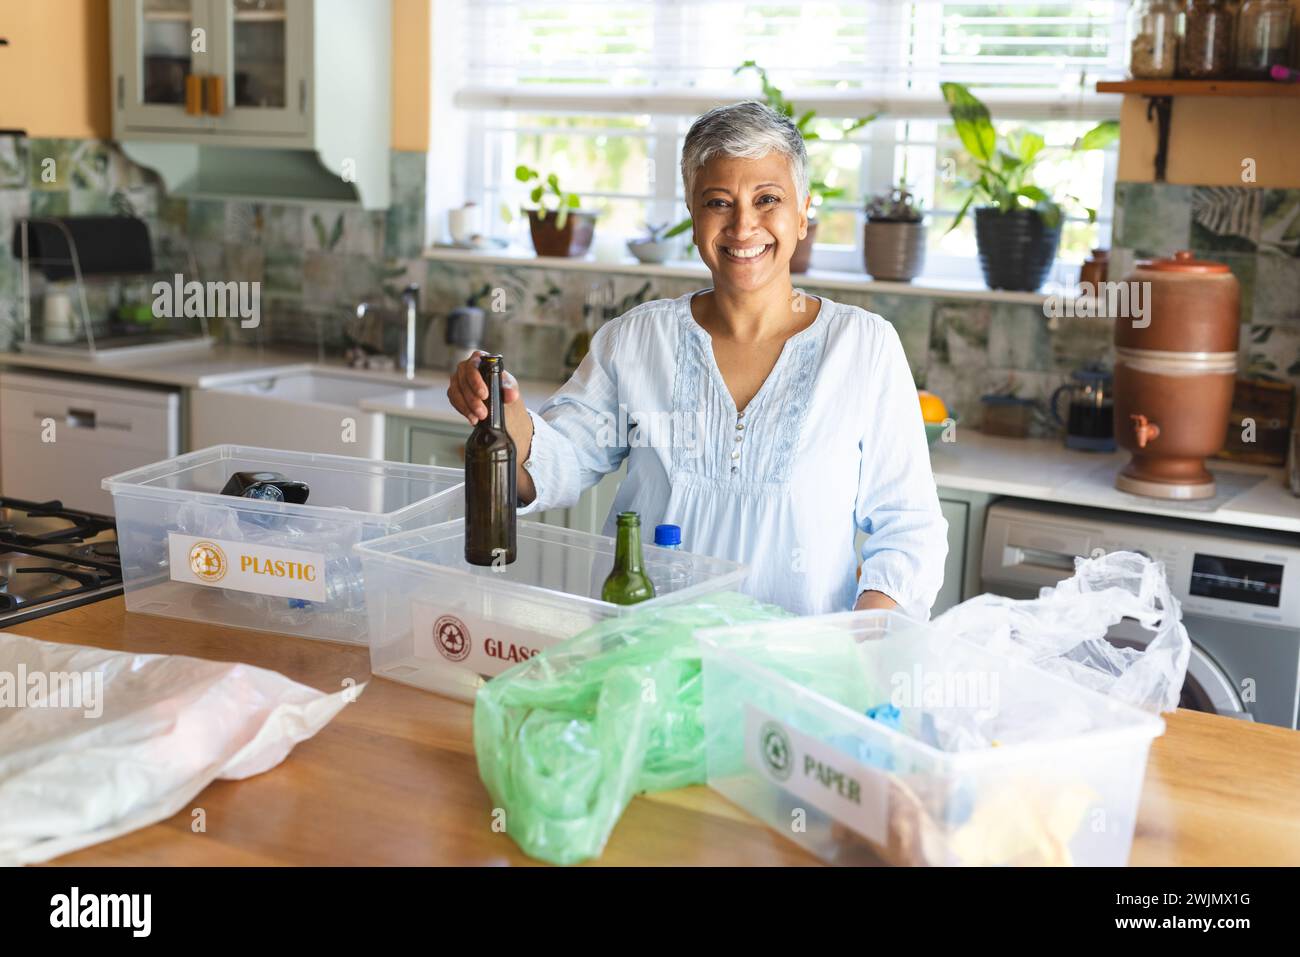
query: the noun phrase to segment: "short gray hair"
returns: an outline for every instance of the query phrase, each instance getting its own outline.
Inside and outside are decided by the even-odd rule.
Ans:
[[[746,101],[712,109],[694,120],[684,142],[681,159],[681,168],[687,203],[691,201],[696,173],[712,158],[719,155],[740,158],[759,159],[774,151],[786,157],[790,165],[800,206],[809,192],[809,176],[806,147],[801,132],[789,118],[760,102]]]

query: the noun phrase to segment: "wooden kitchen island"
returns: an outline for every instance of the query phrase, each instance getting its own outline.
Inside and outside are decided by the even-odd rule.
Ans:
[[[477,774],[471,735],[471,706],[377,678],[318,735],[298,745],[280,767],[241,782],[215,781],[191,803],[206,811],[206,833],[191,833],[191,808],[141,831],[56,859],[58,865],[489,865],[532,863],[505,834],[492,831],[491,802]],[[1153,743],[1131,860],[1134,865],[1300,865],[1300,733],[1182,711],[1166,716],[1168,732]],[[338,691],[345,680],[366,681],[370,671],[366,649],[126,613],[121,597],[14,626],[11,631],[41,639],[140,653],[168,653],[247,663],[274,670],[321,690]],[[694,787],[634,799],[616,827],[599,863],[621,865],[810,865],[818,861],[706,787]]]

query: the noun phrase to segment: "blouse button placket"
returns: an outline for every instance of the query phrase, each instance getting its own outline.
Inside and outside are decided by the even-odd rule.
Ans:
[[[743,439],[743,431],[745,427],[744,420],[745,412],[742,410],[737,413],[735,441],[738,445],[731,454],[731,458],[732,462],[730,470],[732,475],[738,474],[738,465],[740,457],[740,450],[739,445]]]

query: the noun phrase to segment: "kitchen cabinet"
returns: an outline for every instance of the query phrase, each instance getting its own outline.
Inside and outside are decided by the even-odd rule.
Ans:
[[[386,416],[385,435],[385,458],[395,462],[407,462],[418,465],[440,465],[444,468],[465,468],[465,439],[469,438],[470,426],[391,416]],[[551,508],[536,515],[527,515],[525,520],[541,521],[564,528],[580,528],[584,531],[593,507],[581,501],[571,508]]]
[[[113,133],[131,158],[158,171],[172,192],[317,200],[361,200],[368,209],[388,207],[388,162],[391,116],[390,72],[374,65],[387,63],[391,50],[391,4],[338,0],[112,0]]]
[[[935,616],[960,602],[980,593],[980,565],[983,547],[984,528],[987,508],[998,497],[989,494],[939,487],[938,492],[942,513],[948,524],[948,554],[945,561],[944,582],[932,611]]]

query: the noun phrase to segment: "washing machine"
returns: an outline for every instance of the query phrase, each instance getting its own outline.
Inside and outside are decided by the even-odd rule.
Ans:
[[[1018,599],[1038,597],[1039,591],[1073,575],[1075,557],[1119,550],[1138,552],[1163,563],[1172,591],[1179,601],[1192,646],[1181,707],[1295,729],[1300,698],[1300,536],[1199,521],[1003,498],[988,508],[981,565],[982,590]],[[1154,635],[1127,618],[1111,628],[1106,638],[1117,644],[1142,648]]]

